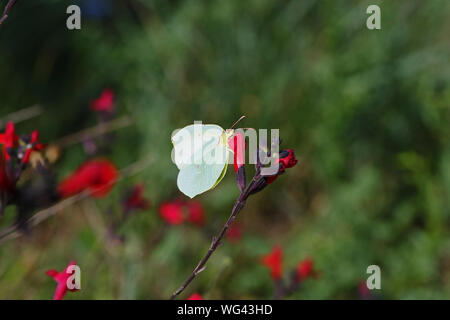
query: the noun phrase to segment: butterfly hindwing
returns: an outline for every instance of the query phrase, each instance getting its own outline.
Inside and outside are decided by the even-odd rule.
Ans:
[[[175,151],[175,163],[180,170],[177,181],[178,189],[191,198],[215,187],[225,175],[228,161],[228,150],[225,131],[219,126],[215,125],[207,125],[195,124],[186,127],[178,131],[172,138]]]

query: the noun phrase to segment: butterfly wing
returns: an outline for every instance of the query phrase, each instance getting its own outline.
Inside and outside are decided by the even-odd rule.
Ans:
[[[191,198],[215,187],[225,175],[228,161],[228,150],[225,131],[219,126],[215,125],[203,125],[195,124],[184,128],[174,135],[172,139],[175,151],[174,160],[177,166],[180,170],[177,180],[178,189]]]

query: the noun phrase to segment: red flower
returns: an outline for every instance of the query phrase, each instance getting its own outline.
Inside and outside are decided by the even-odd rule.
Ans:
[[[298,280],[302,280],[309,277],[316,277],[318,272],[314,270],[314,261],[310,258],[306,258],[300,262],[296,269],[296,273],[297,277]]]
[[[134,210],[139,209],[146,210],[149,206],[149,201],[143,197],[142,192],[143,194],[144,186],[142,185],[135,185],[132,191],[126,199],[125,202],[124,206],[126,211]]]
[[[232,224],[227,231],[226,235],[227,239],[231,242],[237,242],[241,239],[242,235],[241,228],[238,224]]]
[[[292,149],[287,149],[285,150],[284,150],[280,153],[279,162],[280,163],[282,164],[284,169],[290,168],[296,165],[298,161],[295,157],[294,152]]]
[[[50,270],[46,271],[46,274],[51,277],[57,282],[57,286],[54,295],[53,300],[62,300],[67,292],[68,291],[77,291],[77,289],[68,289],[67,284],[68,277],[69,278],[72,274],[68,273],[67,271],[69,267],[70,266],[75,265],[75,261],[71,261],[69,265],[61,272],[60,273],[56,270]]]
[[[29,162],[30,156],[33,151],[38,151],[44,148],[46,146],[45,145],[38,142],[39,136],[39,132],[37,131],[33,131],[30,138],[30,142],[26,145],[26,147],[25,151],[21,160],[22,163],[26,164]]]
[[[0,153],[0,217],[2,216],[6,206],[7,206],[9,199],[10,194],[12,193],[15,187],[15,184],[8,173],[2,153]]]
[[[14,125],[12,122],[8,122],[5,128],[5,132],[2,134],[0,134],[0,144],[3,144],[4,153],[5,157],[5,160],[8,161],[11,157],[9,154],[8,150],[14,148],[17,146],[19,138],[17,134],[16,136]]]
[[[192,294],[189,298],[186,299],[189,300],[204,300],[202,296],[200,294],[196,293]]]
[[[233,152],[234,154],[234,159],[233,164],[235,172],[237,173],[240,167],[242,167],[245,163],[245,145],[246,147],[245,139],[244,135],[240,132],[236,132],[228,141],[229,146]]]
[[[267,184],[271,184],[273,182],[277,179],[278,175],[272,175],[274,176],[270,176],[266,177]]]
[[[88,161],[83,164],[72,174],[61,182],[58,187],[58,191],[62,197],[66,197],[77,194],[86,190],[90,192],[93,197],[102,197],[108,194],[109,192],[115,184],[118,176],[118,171],[114,164],[108,160],[97,159]]]
[[[91,102],[90,107],[95,111],[104,111],[111,112],[113,111],[114,99],[114,92],[110,89],[104,89],[101,94],[100,97],[92,101]]]
[[[23,164],[27,164],[29,162],[30,156],[33,151],[38,151],[44,148],[46,145],[38,143],[39,135],[38,131],[33,131],[31,135],[28,137],[20,139],[18,135],[15,132],[14,123],[10,122],[6,124],[5,133],[0,134],[0,144],[3,144],[5,159],[7,162],[11,157],[10,151],[16,148],[17,155]]]
[[[371,291],[367,286],[367,285],[366,281],[362,281],[358,283],[358,288],[359,294],[361,299],[368,300],[373,298]]]
[[[175,201],[177,202],[166,202],[161,204],[159,208],[159,212],[162,218],[168,223],[172,225],[178,225],[183,223],[184,221],[183,206],[181,202]]]
[[[279,170],[277,174],[272,176],[268,176],[267,179],[267,184],[269,184],[276,180],[277,177],[285,172],[285,169],[290,168],[296,165],[298,161],[295,157],[294,152],[292,149],[287,149],[280,152],[279,157],[276,162],[279,163]]]
[[[199,202],[192,200],[187,203],[188,215],[188,221],[200,227],[204,225],[206,220],[203,206]]]
[[[4,192],[8,193],[14,189],[14,184],[8,174],[6,168],[5,162],[2,154],[0,152],[0,192]],[[1,216],[1,211],[0,214]]]
[[[270,270],[271,277],[275,280],[277,280],[281,279],[282,273],[282,266],[283,252],[281,247],[279,246],[275,246],[270,253],[264,256],[263,256],[261,261],[263,265],[267,266]]]
[[[176,201],[162,203],[159,208],[159,213],[162,218],[168,223],[172,225],[178,225],[183,224],[186,220],[199,227],[204,226],[206,218],[203,207],[201,203],[193,200],[187,201],[176,200]]]

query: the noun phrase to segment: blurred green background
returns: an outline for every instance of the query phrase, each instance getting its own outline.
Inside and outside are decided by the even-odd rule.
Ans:
[[[82,291],[67,294],[66,299],[166,299],[184,281],[208,248],[212,236],[218,232],[228,216],[238,193],[232,169],[218,187],[197,198],[204,204],[208,222],[203,229],[191,225],[167,226],[158,213],[159,203],[182,197],[176,186],[177,167],[170,161],[170,132],[198,120],[227,127],[243,114],[248,117],[240,126],[258,128],[279,128],[284,148],[293,148],[300,163],[262,192],[250,198],[237,220],[243,227],[243,239],[236,243],[225,242],[209,261],[207,268],[179,298],[198,292],[208,299],[270,299],[274,288],[268,271],[259,261],[276,244],[283,246],[285,275],[307,256],[313,257],[321,277],[307,280],[289,299],[358,299],[358,283],[367,279],[366,268],[373,263],[380,266],[382,275],[380,296],[389,299],[433,299],[450,297],[450,40],[450,2],[446,0],[361,1],[353,0],[247,0],[184,1],[106,0],[37,0],[19,1],[0,30],[0,118],[30,105],[42,105],[43,114],[17,124],[18,132],[40,131],[42,142],[49,142],[97,124],[96,115],[89,108],[89,101],[97,97],[105,86],[115,90],[117,114],[131,116],[133,125],[115,131],[116,139],[107,155],[121,168],[150,155],[153,164],[138,174],[121,181],[107,198],[83,200],[37,226],[32,234],[0,244],[0,299],[51,299],[56,283],[45,274],[46,269],[63,269],[73,258],[82,269]],[[127,238],[123,244],[112,243],[102,234],[111,206],[117,211],[123,191],[139,181],[145,183],[145,195],[152,203],[152,208],[129,218],[119,231]],[[87,158],[80,143],[64,147],[61,160],[54,166],[60,180]],[[66,29],[66,7],[78,3],[82,10],[82,28],[78,32]],[[366,7],[373,3],[381,6],[382,30],[366,29]],[[15,218],[13,206],[0,221],[0,228],[7,228]]]

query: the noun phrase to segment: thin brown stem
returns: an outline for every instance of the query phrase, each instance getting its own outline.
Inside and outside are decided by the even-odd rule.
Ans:
[[[28,107],[11,113],[6,115],[1,118],[0,119],[0,128],[4,128],[7,122],[12,122],[16,124],[23,121],[31,119],[42,114],[43,110],[43,108],[39,105],[34,105],[29,107]]]
[[[93,127],[71,134],[56,141],[55,144],[61,147],[65,147],[73,144],[81,142],[88,137],[96,137],[121,128],[127,127],[133,123],[131,118],[127,116],[124,116],[119,118],[112,120],[107,123],[101,123]]]
[[[17,1],[18,0],[9,0],[5,7],[5,8],[2,15],[0,19],[0,25],[8,18],[9,12],[14,5]]]
[[[221,241],[225,234],[228,229],[234,221],[237,215],[243,208],[253,186],[259,178],[259,175],[256,175],[246,189],[242,191],[236,202],[228,219],[218,235],[219,236],[213,237],[210,247],[204,257],[200,261],[197,266],[183,284],[171,295],[170,300],[174,300],[180,293],[184,291],[187,286],[193,281],[198,274],[205,270],[207,262],[211,256],[220,245]]]

